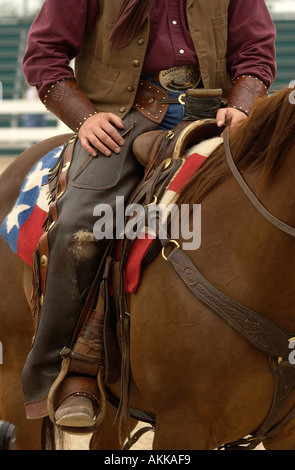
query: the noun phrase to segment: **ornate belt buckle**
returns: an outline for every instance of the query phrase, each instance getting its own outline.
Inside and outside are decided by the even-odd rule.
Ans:
[[[159,71],[159,81],[162,87],[169,91],[176,92],[194,88],[200,83],[201,77],[199,69],[195,66],[191,65],[186,65],[188,66],[175,67],[165,70]]]

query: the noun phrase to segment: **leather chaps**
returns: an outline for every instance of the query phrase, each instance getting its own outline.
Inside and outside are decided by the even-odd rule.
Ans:
[[[156,127],[156,123],[132,109],[123,121],[125,128],[120,131],[126,142],[118,155],[113,153],[108,158],[100,154],[96,157],[92,157],[84,151],[79,140],[75,141],[71,158],[62,164],[63,186],[54,207],[54,221],[41,237],[36,253],[40,271],[40,301],[39,312],[36,316],[34,340],[23,370],[22,381],[26,412],[29,419],[45,417],[48,413],[47,398],[51,388],[60,373],[62,359],[60,354],[63,349],[71,347],[73,335],[86,299],[108,241],[107,239],[97,240],[93,234],[93,227],[97,218],[93,215],[94,207],[98,204],[107,204],[112,207],[114,216],[116,196],[123,196],[126,201],[143,175],[143,168],[133,155],[132,144],[135,137]]]

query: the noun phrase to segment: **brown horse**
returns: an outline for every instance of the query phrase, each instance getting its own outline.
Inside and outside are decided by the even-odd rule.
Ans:
[[[137,292],[130,296],[130,356],[132,376],[130,394],[130,403],[132,407],[153,413],[156,417],[154,450],[212,449],[255,433],[268,416],[274,393],[274,376],[271,369],[268,354],[254,346],[194,295],[168,262],[160,255],[144,270]],[[295,263],[294,238],[269,222],[253,205],[232,176],[225,158],[224,146],[220,145],[180,194],[178,204],[202,204],[202,243],[198,250],[186,252],[192,262],[215,288],[275,325],[287,335],[295,335],[294,301]],[[234,158],[247,183],[268,211],[290,226],[295,227],[295,203],[293,192],[295,177],[295,108],[289,102],[290,89],[286,89],[258,102],[252,116],[231,135],[231,147]],[[21,368],[29,348],[32,328],[27,300],[31,273],[1,239],[1,285],[3,294],[0,300],[0,339],[3,343],[4,363],[0,368],[0,417],[19,426],[19,447],[36,449],[41,423],[25,421],[20,386]],[[1,201],[5,201],[0,214],[0,222],[13,205],[25,173],[22,162],[29,168],[53,143],[49,142],[39,144],[17,159],[1,177]],[[109,404],[106,417],[91,441],[91,449],[120,449],[117,427],[113,425],[115,409]],[[265,448],[271,450],[295,450],[295,419],[291,419],[285,426],[279,427],[263,441]],[[280,422],[295,405],[295,392],[291,392],[276,422]],[[110,393],[118,397],[120,393],[120,384],[109,386]]]

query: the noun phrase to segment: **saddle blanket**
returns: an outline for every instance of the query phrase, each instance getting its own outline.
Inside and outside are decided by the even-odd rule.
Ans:
[[[33,255],[43,231],[43,225],[47,217],[48,211],[48,176],[50,171],[56,164],[63,150],[63,146],[51,151],[36,163],[26,177],[21,187],[19,196],[13,208],[4,220],[0,228],[0,234],[9,244],[12,250],[28,265],[32,267]],[[150,236],[143,238],[137,238],[134,243],[126,266],[125,277],[125,288],[127,293],[135,292],[139,283],[142,260],[153,240]],[[173,178],[163,198],[167,206],[179,190],[194,174],[201,166],[206,159],[208,155],[202,155],[197,152],[193,152],[185,159],[183,164]]]
[[[47,217],[48,209],[48,187],[47,185],[49,172],[56,164],[64,147],[62,146],[51,151],[38,161],[32,168],[26,177],[21,187],[19,196],[12,210],[4,220],[0,229],[0,234],[9,244],[12,250],[28,265],[32,267],[33,255],[43,231],[42,227]]]

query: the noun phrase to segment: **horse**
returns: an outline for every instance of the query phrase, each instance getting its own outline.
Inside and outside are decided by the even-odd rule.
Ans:
[[[221,143],[179,193],[176,204],[201,204],[202,238],[200,248],[185,251],[184,271],[190,273],[186,283],[171,261],[175,250],[183,261],[182,238],[167,241],[163,249],[143,271],[136,292],[128,296],[130,319],[130,385],[129,400],[131,408],[145,411],[155,417],[153,450],[213,450],[241,440],[248,435],[254,441],[264,423],[268,421],[267,432],[261,437],[265,450],[295,450],[295,396],[292,365],[287,357],[275,357],[275,369],[264,347],[264,337],[271,338],[263,329],[264,325],[287,339],[295,335],[294,301],[295,261],[294,239],[291,228],[295,226],[295,202],[293,194],[295,175],[295,111],[289,99],[290,89],[285,89],[258,100],[251,116],[229,134],[229,147],[239,173],[258,201],[255,205],[247,192],[242,190],[230,168],[226,156],[226,146]],[[28,302],[32,274],[28,266],[21,262],[4,241],[0,240],[1,265],[0,280],[3,294],[0,300],[0,339],[3,343],[4,359],[0,369],[0,418],[13,422],[19,429],[17,448],[39,449],[42,422],[25,420],[20,385],[21,369],[30,346],[33,329]],[[39,143],[17,158],[1,177],[1,222],[13,205],[26,170],[43,154],[63,142],[63,136],[52,141]],[[251,317],[243,316],[243,322],[236,329],[233,317],[226,321],[221,316],[229,310],[223,309],[216,314],[214,300],[209,303],[196,296],[189,279],[196,266],[203,277],[203,286],[208,284],[221,295],[233,300],[233,306],[251,313]],[[90,449],[116,450],[121,448],[114,405],[108,402],[105,418],[91,439]],[[275,376],[273,372],[281,364],[291,370],[290,383],[284,379],[278,392]],[[278,396],[288,389],[288,393],[275,414],[268,419]],[[106,385],[111,396],[120,398],[120,382]],[[251,341],[242,333],[253,318],[254,334]],[[131,433],[137,422],[133,416],[129,425]],[[282,228],[289,227],[291,233],[286,233]]]

